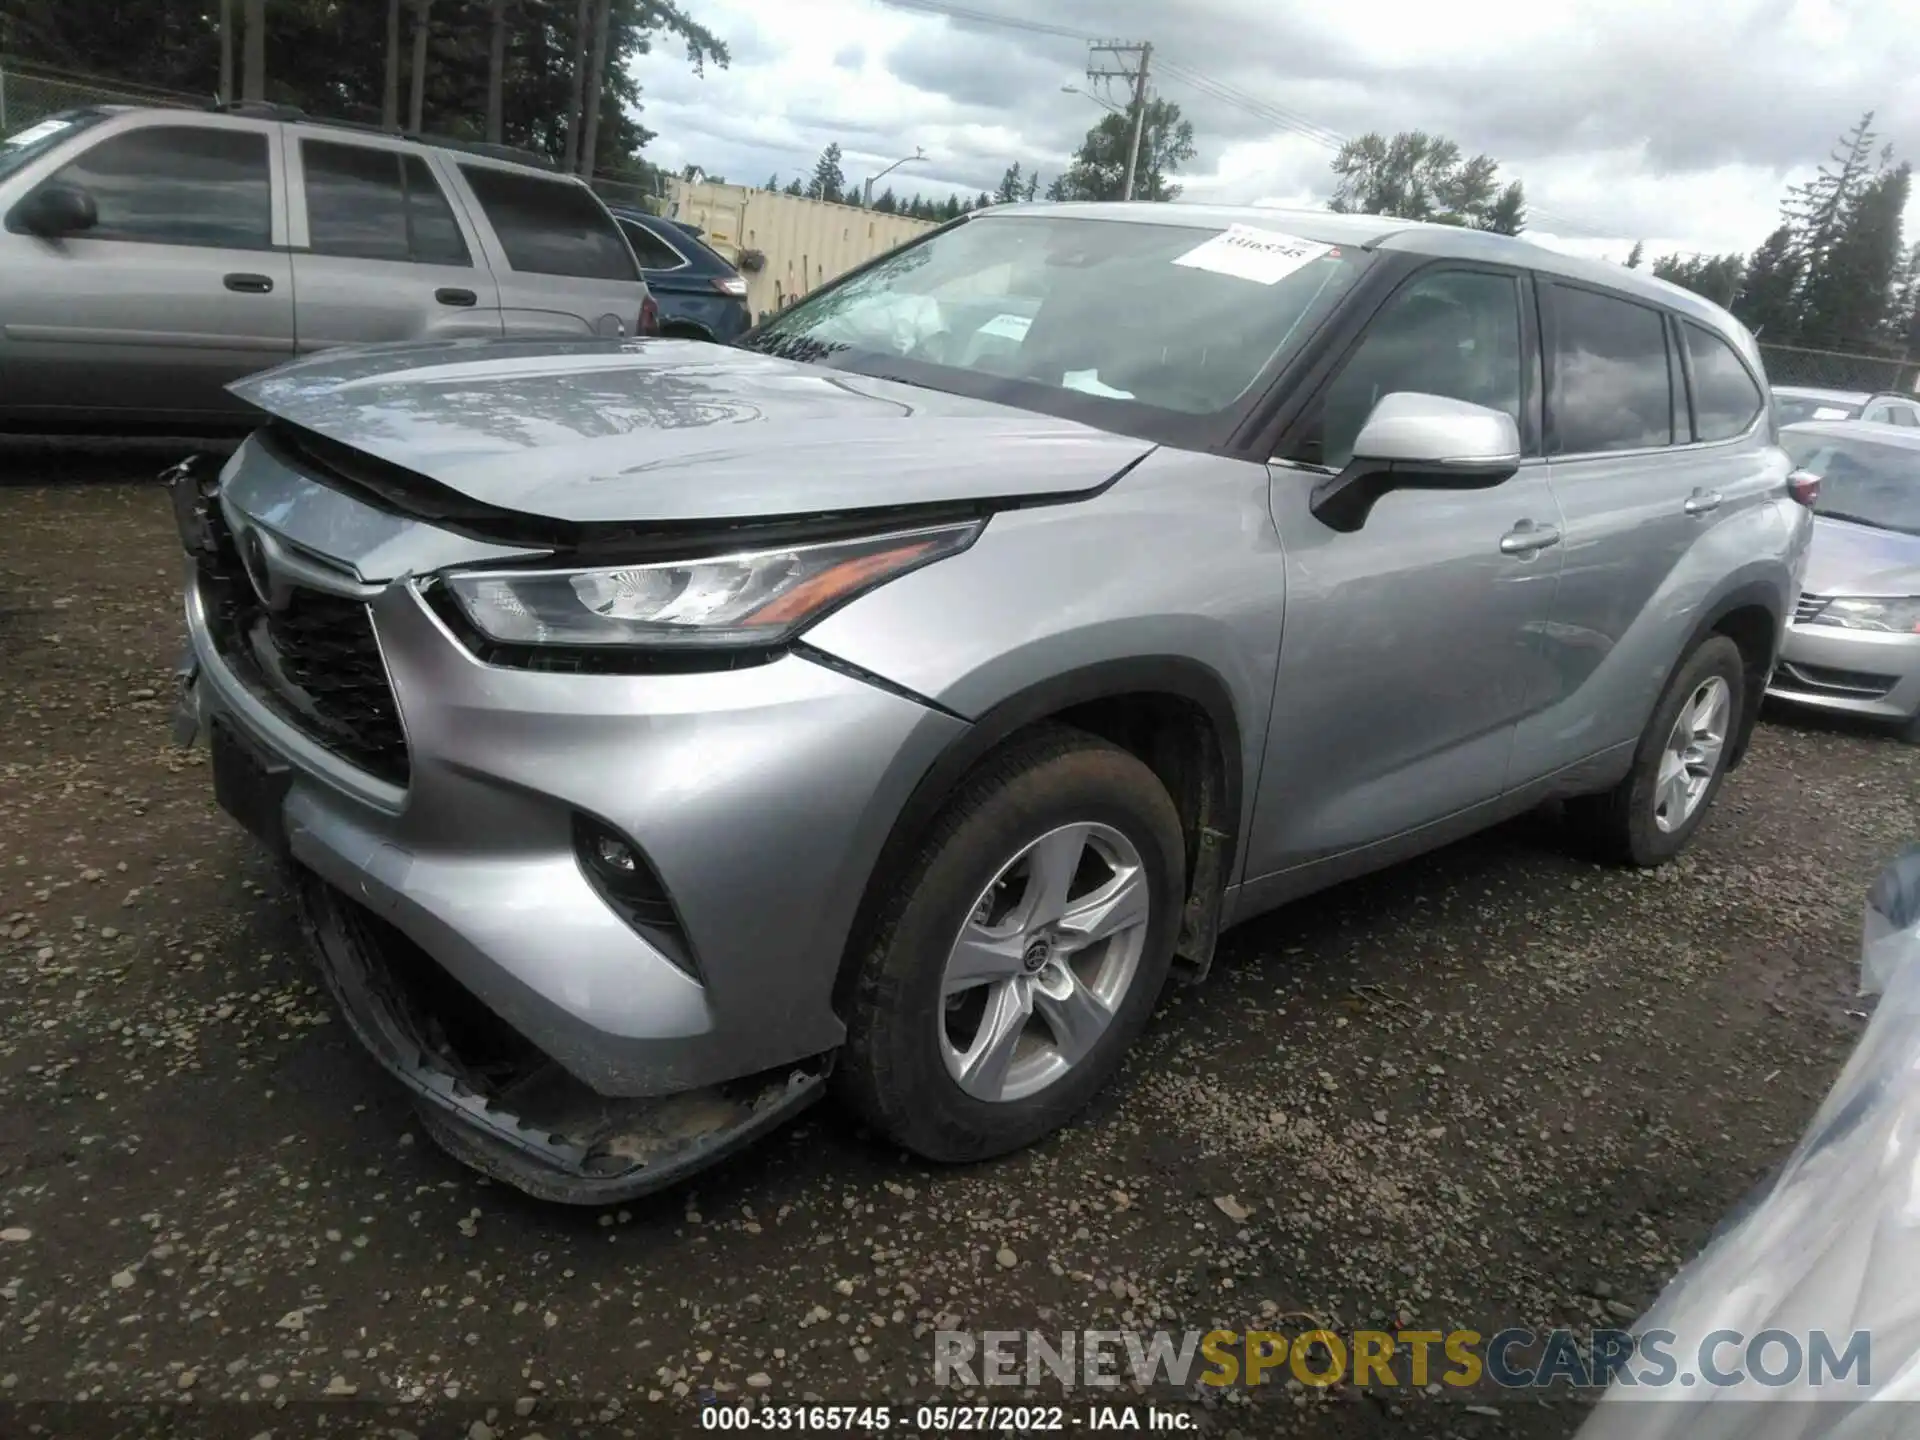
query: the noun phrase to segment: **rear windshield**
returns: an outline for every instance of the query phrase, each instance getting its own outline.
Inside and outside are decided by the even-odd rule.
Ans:
[[[618,281],[641,280],[626,238],[599,200],[582,185],[488,166],[461,165],[461,171],[495,231],[512,269],[518,272]]]
[[[1041,410],[1066,410],[1081,396],[1174,416],[1214,416],[1234,406],[1272,363],[1301,344],[1368,263],[1365,254],[1253,226],[1201,227],[1040,214],[981,217],[940,232],[776,316],[742,342],[772,354],[992,397]]]
[[[1907,447],[1848,437],[1843,439],[1806,432],[1786,432],[1780,442],[1796,465],[1820,476],[1822,481],[1815,509],[1817,514],[1882,529],[1920,536],[1920,447]]]
[[[89,109],[79,109],[52,115],[15,130],[0,141],[0,179],[11,174],[66,140],[106,119],[107,112]]]
[[[1856,419],[1862,412],[1862,405],[1832,399],[1806,396],[1786,395],[1775,392],[1773,398],[1779,423],[1784,425],[1809,420]]]

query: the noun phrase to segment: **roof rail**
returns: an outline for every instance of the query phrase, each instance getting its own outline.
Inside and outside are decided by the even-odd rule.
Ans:
[[[268,102],[247,100],[231,101],[216,101],[206,108],[214,112],[277,120],[300,120],[306,118],[305,114],[297,107]]]
[[[368,122],[311,116],[296,106],[268,102],[240,100],[214,103],[207,107],[211,111],[245,117],[300,123],[405,139],[417,143],[547,170],[558,170],[557,163],[542,153],[519,147],[384,126]]]
[[[542,153],[519,147],[496,143],[441,136],[419,132],[402,132],[404,137],[419,143],[548,170],[559,169],[557,163]]]

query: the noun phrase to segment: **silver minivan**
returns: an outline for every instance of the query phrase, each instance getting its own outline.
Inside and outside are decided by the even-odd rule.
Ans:
[[[487,338],[616,338],[650,330],[654,310],[631,249],[606,207],[582,181],[505,157],[516,153],[309,120],[292,110],[259,105],[204,112],[102,106],[64,111],[0,143],[0,429],[191,425],[244,419],[251,411],[224,387],[245,375],[338,343]]]

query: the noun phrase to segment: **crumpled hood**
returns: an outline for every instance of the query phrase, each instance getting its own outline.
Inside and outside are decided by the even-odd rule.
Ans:
[[[1811,594],[1877,597],[1920,595],[1920,537],[1817,516],[1802,589]]]
[[[449,341],[330,350],[236,382],[232,391],[271,415],[432,479],[474,500],[503,510],[581,523],[789,516],[893,506],[1065,496],[1094,491],[1153,448],[1152,443],[1009,407],[710,344],[649,339],[576,342]]]

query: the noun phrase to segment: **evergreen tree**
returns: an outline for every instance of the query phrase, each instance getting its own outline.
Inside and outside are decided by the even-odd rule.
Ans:
[[[1068,191],[1066,174],[1057,175],[1049,184],[1044,195],[1048,201],[1059,202],[1071,198]]]
[[[15,60],[211,97],[219,80],[219,5],[184,0],[0,0],[0,52]],[[388,54],[387,5],[380,0],[273,0],[264,6],[265,100],[298,106],[314,116],[377,123],[382,116]],[[610,0],[594,165],[650,185],[659,176],[638,156],[652,134],[642,123],[636,60],[661,45],[682,46],[695,71],[729,62],[726,44],[689,14],[700,7],[677,0]],[[503,15],[498,115],[500,140],[559,159],[563,157],[575,88],[577,0],[512,0]],[[487,137],[493,112],[493,0],[433,0],[425,33],[427,63],[422,73],[425,126],[438,133],[475,140]],[[413,38],[403,26],[402,43],[410,52]]]
[[[1016,161],[1007,168],[993,197],[997,203],[1011,203],[1025,198],[1028,187],[1028,181],[1022,177],[1022,167]]]
[[[1888,327],[1888,347],[1912,360],[1920,361],[1920,243],[1915,243],[1905,258],[1902,277],[1896,290]]]
[[[973,203],[973,209],[984,209],[990,207],[994,202],[994,198],[988,193],[982,190]]]
[[[1800,331],[1798,292],[1804,269],[1790,225],[1782,224],[1756,249],[1747,264],[1742,290],[1733,307],[1735,315],[1757,335],[1770,343],[1793,344]]]
[[[763,187],[766,191],[777,192],[780,188],[777,173],[769,176]]]
[[[896,194],[892,188],[888,187],[875,201],[874,208],[877,212],[889,214],[897,213],[900,207]]]
[[[833,203],[844,203],[846,199],[846,180],[841,166],[842,152],[838,142],[829,144],[819,157],[806,193],[813,198]]]
[[[1643,261],[1645,247],[1643,241],[1636,241],[1624,263],[1627,269],[1638,269]]]
[[[1868,349],[1884,343],[1905,258],[1901,230],[1902,217],[1910,192],[1910,168],[1904,163],[1866,180],[1847,200],[1841,212],[1841,223],[1820,264],[1809,273],[1803,295],[1802,342],[1813,348]]]
[[[1744,269],[1744,260],[1738,253],[1714,256],[1663,256],[1653,262],[1651,272],[1655,277],[1674,283],[1724,307],[1731,306],[1740,290]]]
[[[1871,158],[1876,137],[1871,128],[1873,114],[1870,110],[1842,140],[1813,180],[1791,188],[1783,205],[1784,219],[1790,230],[1803,275],[1810,281],[1820,272],[1829,253],[1841,234],[1851,201],[1871,176]]]
[[[804,196],[808,193],[805,184],[797,176],[784,188],[784,193],[793,196]]]
[[[1029,176],[1023,198],[1030,202],[1036,199],[1040,188],[1040,177],[1037,170]]]

